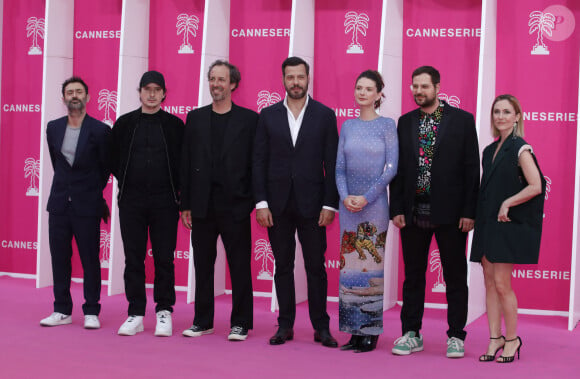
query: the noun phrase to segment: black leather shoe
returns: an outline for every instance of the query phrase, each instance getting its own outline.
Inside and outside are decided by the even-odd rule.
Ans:
[[[283,344],[287,341],[289,341],[293,339],[293,337],[294,333],[292,328],[287,328],[279,327],[276,333],[270,338],[269,343],[271,345],[279,345]]]
[[[324,329],[320,330],[316,330],[314,334],[314,341],[317,342],[321,342],[323,346],[334,348],[338,347],[338,343],[335,338],[331,335],[329,330],[327,329]]]
[[[344,345],[340,347],[340,350],[346,351],[347,350],[356,350],[359,348],[361,339],[362,339],[362,336],[354,335],[352,335],[349,341]]]
[[[355,351],[355,353],[358,353],[369,352],[375,349],[378,341],[378,335],[374,335],[370,336],[364,336],[361,341],[360,340],[359,346]]]

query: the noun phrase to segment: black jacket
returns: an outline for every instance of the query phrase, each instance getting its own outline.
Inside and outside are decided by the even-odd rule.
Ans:
[[[119,186],[118,201],[121,202],[123,194],[124,185],[124,181],[132,150],[132,146],[136,128],[139,124],[142,112],[140,108],[136,110],[123,115],[115,122],[112,131],[110,151],[110,163],[111,171],[116,178]],[[160,109],[161,124],[169,167],[169,171],[171,180],[171,185],[175,202],[179,204],[180,168],[182,143],[184,131],[184,124],[182,120],[171,114]]]
[[[457,224],[461,217],[475,219],[480,172],[479,167],[479,148],[473,115],[465,111],[451,106],[446,103],[443,110],[443,115],[435,145],[435,151],[431,171],[431,222],[435,224]],[[401,116],[398,122],[399,156],[398,173],[390,185],[390,216],[404,215],[407,223],[411,223],[415,196],[418,168],[419,146],[418,138],[419,122],[419,108]]]
[[[222,149],[224,183],[226,196],[234,218],[240,220],[249,215],[254,207],[251,176],[252,172],[252,150],[258,116],[254,111],[232,104],[231,114],[225,131]],[[181,210],[190,210],[193,218],[203,218],[207,216],[212,180],[211,132],[210,125],[212,106],[208,105],[187,113],[186,128],[183,150],[182,171],[182,184],[181,193],[182,197]]]
[[[101,216],[103,212],[103,199],[102,192],[106,185],[110,175],[107,160],[109,140],[111,133],[109,126],[87,115],[83,121],[78,141],[75,158],[72,167],[61,152],[62,145],[67,126],[68,117],[66,116],[49,122],[47,129],[47,142],[54,173],[51,189],[47,205],[47,212],[54,214],[63,214],[69,205],[76,216]]]
[[[338,208],[339,196],[335,181],[335,171],[338,143],[337,120],[333,110],[310,98],[304,116],[295,146],[293,145],[289,128],[287,111],[282,101],[262,110],[259,118],[254,147],[253,172],[253,182],[256,202],[265,200],[274,216],[279,215],[286,208],[291,188],[294,192],[298,209],[304,217],[316,217],[324,206]]]

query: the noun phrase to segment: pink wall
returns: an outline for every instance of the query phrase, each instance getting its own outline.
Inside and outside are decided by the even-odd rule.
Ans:
[[[366,69],[378,69],[381,23],[382,1],[362,0],[335,1],[327,0],[315,2],[315,46],[313,80],[314,98],[336,111],[339,131],[343,122],[348,119],[358,117],[359,111],[354,100],[354,87],[357,76]],[[327,229],[328,249],[326,255],[326,261],[329,284],[328,289],[329,296],[338,296],[338,292],[340,240],[340,227],[338,213],[334,222]],[[350,29],[350,25],[354,25],[354,29]]]
[[[534,147],[544,173],[549,180],[540,264],[536,266],[520,266],[513,272],[521,308],[567,310],[569,288],[574,166],[578,95],[577,91],[580,37],[575,25],[580,19],[580,3],[572,0],[562,0],[557,6],[546,0],[498,0],[497,93],[510,92],[521,99],[526,123],[526,138]],[[42,77],[43,39],[38,32],[35,49],[32,35],[27,37],[27,23],[44,18],[45,2],[37,0],[4,1],[1,125],[0,134],[0,176],[5,179],[0,187],[0,206],[5,221],[0,223],[0,271],[35,274],[38,197],[28,188],[38,186],[32,162],[39,159],[40,114]],[[414,0],[404,6],[402,113],[416,108],[408,88],[412,69],[427,64],[435,66],[442,74],[441,92],[454,104],[470,112],[475,113],[481,10],[481,0]],[[353,97],[354,80],[361,70],[378,67],[381,2],[368,0],[317,0],[315,4],[315,49],[312,75],[313,97],[337,111],[339,127],[345,119],[358,116]],[[231,1],[230,60],[241,69],[242,84],[233,97],[237,104],[257,110],[284,97],[280,68],[281,62],[288,55],[291,0]],[[204,0],[151,0],[149,68],[164,72],[169,93],[163,108],[182,118],[198,104],[200,57],[202,46]],[[121,0],[104,0],[99,2],[77,1],[75,5],[74,72],[87,80],[92,98],[87,111],[96,118],[114,120],[116,112],[99,101],[100,90],[117,91],[117,81]],[[265,230],[253,223],[253,274],[255,291],[270,292],[273,264]],[[337,296],[338,278],[339,224],[338,220],[329,228],[327,262],[329,277],[329,295]],[[538,37],[536,32],[529,33],[530,14],[534,11],[554,14],[552,35],[542,34],[546,55],[531,54]],[[186,286],[189,254],[189,233],[180,225],[176,255],[176,284]],[[345,15],[350,11],[369,15],[368,27],[356,36],[363,54],[346,53],[353,41],[352,32],[345,32]],[[427,278],[427,302],[445,303],[444,292],[433,292],[438,282],[438,268],[435,257]],[[80,265],[75,255],[74,276],[81,276]],[[152,261],[147,261],[148,282],[152,282]],[[187,36],[180,27],[184,22],[189,24]],[[60,97],[60,87],[48,91]],[[403,279],[402,264],[399,264],[399,280]],[[487,125],[481,125],[482,133],[486,133]],[[110,201],[110,187],[105,196]]]
[[[2,124],[0,130],[0,175],[3,179],[0,188],[0,206],[3,220],[0,224],[0,271],[29,274],[36,273],[36,253],[38,201],[40,132],[41,128],[42,78],[43,57],[45,2],[36,0],[4,1],[3,44],[1,115]],[[55,96],[59,95],[61,89],[55,89]]]
[[[284,99],[285,93],[282,81],[281,65],[283,60],[288,56],[292,0],[273,1],[265,0],[241,0],[231,2],[230,21],[230,62],[239,68],[242,79],[239,87],[233,94],[233,100],[236,104],[259,112],[263,108]],[[252,242],[253,246],[252,263],[253,290],[261,292],[272,292],[273,265],[273,257],[266,229],[259,226],[255,220],[254,212],[252,216]],[[226,277],[226,288],[231,289],[229,273]]]
[[[82,78],[88,85],[91,98],[87,106],[87,113],[93,117],[109,125],[113,124],[117,117],[117,85],[122,4],[122,0],[104,0],[97,2],[75,1],[74,15],[73,74]],[[101,222],[101,249],[100,256],[103,281],[108,277],[110,242],[110,223]],[[75,245],[73,245],[73,277],[83,278],[82,269]],[[112,193],[112,175],[104,192],[104,196],[110,208]],[[63,115],[67,112],[63,106]]]
[[[564,0],[555,5],[552,1],[540,0],[498,0],[498,26],[496,94],[511,93],[520,100],[524,114],[526,141],[532,145],[548,184],[546,193],[545,214],[539,265],[517,265],[514,270],[514,287],[517,294],[520,308],[546,309],[564,311],[568,309],[570,281],[570,260],[575,167],[576,130],[578,117],[578,74],[580,39],[577,26],[580,21],[580,5],[578,1]],[[535,30],[530,34],[532,14],[536,11],[554,15],[553,27],[546,23],[544,27],[551,30],[551,35],[543,33],[540,38]],[[538,40],[542,40],[546,48],[536,47]]]
[[[477,98],[477,82],[479,53],[481,13],[481,0],[467,0],[459,2],[452,0],[423,0],[404,3],[403,20],[403,49],[402,114],[417,108],[410,91],[411,77],[413,70],[420,66],[429,65],[438,69],[441,75],[440,97],[447,99],[449,103],[475,115]],[[434,241],[429,250],[429,264],[427,272],[426,302],[446,304],[445,295],[445,285],[443,281],[438,249]],[[398,299],[402,300],[402,285],[404,278],[402,253],[400,253],[399,266],[399,292]]]
[[[188,112],[196,107],[198,100],[202,44],[203,36],[204,0],[175,0],[170,2],[161,0],[150,0],[149,64],[149,69],[159,71],[164,74],[167,90],[167,97],[162,106],[164,110],[177,116],[185,121]],[[187,286],[190,239],[190,233],[179,222],[178,237],[175,255],[175,273],[177,286]],[[152,253],[149,246],[146,262],[146,269],[147,283],[153,283],[154,269]],[[139,87],[136,82],[135,88]]]

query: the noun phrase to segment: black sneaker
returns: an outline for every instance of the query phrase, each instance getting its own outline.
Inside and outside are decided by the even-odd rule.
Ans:
[[[201,336],[205,334],[210,334],[214,332],[214,328],[206,328],[200,327],[194,324],[190,328],[183,331],[181,335],[188,337],[197,337]]]
[[[248,329],[244,328],[240,326],[233,326],[231,329],[230,333],[228,336],[228,340],[233,341],[245,341],[248,336]]]

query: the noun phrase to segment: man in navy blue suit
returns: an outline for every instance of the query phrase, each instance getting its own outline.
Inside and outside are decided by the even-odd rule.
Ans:
[[[309,310],[311,322],[315,330],[314,340],[328,347],[338,347],[329,330],[329,317],[326,310],[327,276],[325,268],[326,228],[333,221],[339,198],[335,182],[335,169],[338,140],[336,114],[329,108],[307,96],[309,77],[309,66],[302,58],[289,57],[282,64],[283,80],[287,95],[285,100],[262,110],[259,119],[254,146],[253,177],[258,223],[267,228],[275,260],[275,283],[279,306],[278,329],[269,342],[273,345],[280,345],[293,338],[293,326],[296,314],[294,279],[295,237],[296,230],[302,247],[307,278]]]
[[[100,310],[101,271],[99,258],[100,220],[108,217],[108,208],[103,198],[102,192],[106,185],[110,174],[108,167],[108,146],[111,130],[107,125],[87,115],[86,104],[89,100],[88,87],[84,81],[77,77],[71,77],[62,84],[63,100],[68,109],[68,115],[48,123],[47,130],[47,142],[54,173],[52,185],[47,207],[49,214],[49,241],[53,273],[54,313],[39,322],[44,326],[54,326],[70,324],[73,304],[70,292],[71,277],[72,237],[76,241],[83,270],[83,282],[85,302],[82,307],[85,317],[84,327],[88,329],[97,329],[101,327],[98,317]]]

